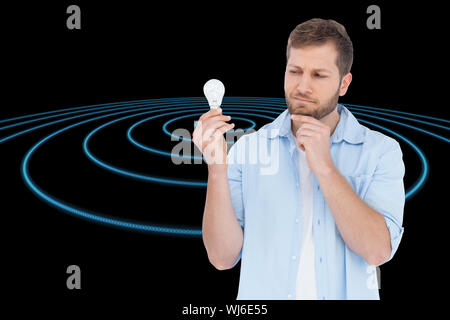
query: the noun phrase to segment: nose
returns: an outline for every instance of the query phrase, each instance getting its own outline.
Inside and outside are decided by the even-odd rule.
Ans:
[[[297,89],[300,94],[304,96],[309,96],[312,92],[311,84],[311,80],[308,75],[303,74],[300,78],[297,85]]]

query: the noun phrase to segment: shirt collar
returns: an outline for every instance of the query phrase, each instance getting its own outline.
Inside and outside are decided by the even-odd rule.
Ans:
[[[364,128],[357,120],[351,112],[344,106],[340,104],[337,104],[338,111],[340,115],[340,118],[336,127],[330,139],[330,143],[338,143],[344,140],[349,143],[354,144],[364,143],[365,137],[365,132]],[[263,126],[259,131],[260,134],[270,139],[278,137],[287,137],[292,134],[291,125],[291,120],[289,111],[286,109],[273,121]]]

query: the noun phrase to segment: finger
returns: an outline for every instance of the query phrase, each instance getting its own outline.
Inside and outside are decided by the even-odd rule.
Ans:
[[[291,114],[291,116],[290,116],[292,120],[299,121],[303,120],[306,121],[310,120],[311,119],[315,119],[311,116],[309,116],[298,114]]]
[[[231,116],[225,116],[220,113],[218,114],[208,115],[206,114],[202,115],[198,120],[196,128],[199,127],[200,134],[202,134],[203,130],[206,130],[209,126],[210,121],[214,120],[215,121],[220,120],[224,121],[228,121],[231,120]]]
[[[324,125],[320,121],[311,116],[308,116],[295,114],[293,115],[291,115],[291,119],[297,122],[310,123],[320,125]]]
[[[305,146],[306,148],[311,142],[315,142],[314,141],[311,136],[310,136],[302,135],[304,136],[299,136],[297,139],[298,144],[301,145]]]
[[[231,120],[231,116],[225,116],[221,115],[219,116],[215,116],[205,119],[207,120],[199,121],[197,124],[197,126],[201,125],[200,126],[199,130],[202,135],[204,134],[202,133],[212,127],[215,128],[216,128],[218,124],[216,123],[220,122],[225,123],[223,122],[229,121]]]
[[[307,136],[311,137],[319,135],[319,132],[312,130],[308,128],[300,128],[297,132],[297,137]]]
[[[223,134],[229,130],[231,130],[236,125],[233,123],[231,124],[226,124],[221,127],[217,128],[209,137],[203,140],[204,141],[203,148],[201,149],[207,150],[208,146],[215,145],[217,145],[216,141],[220,141],[220,139],[223,139]]]
[[[205,114],[199,118],[199,119],[196,124],[194,131],[197,130],[197,132],[201,131],[206,128],[208,127],[208,123],[213,120],[216,121],[218,120],[227,121],[231,120],[231,116],[218,114],[219,115],[212,115],[206,118],[204,118]]]
[[[208,128],[210,124],[215,122],[220,121],[226,122],[231,120],[231,116],[227,115],[215,115],[217,116],[212,116],[203,121],[202,123],[204,127],[204,128]]]
[[[227,124],[225,121],[221,120],[217,119],[219,120],[212,121],[207,124],[209,125],[205,125],[203,129],[203,135],[202,133],[203,139],[209,139],[209,138],[214,132],[217,128],[222,127],[222,126]]]
[[[193,134],[193,142],[198,146],[201,146],[202,144],[204,134],[205,130],[205,127],[203,122],[199,120],[196,125]],[[202,149],[200,147],[198,148]]]
[[[299,127],[299,129],[308,129],[314,131],[318,131],[322,130],[323,126],[319,126],[319,125],[311,123],[302,123]]]
[[[305,133],[302,133],[297,136],[297,140],[298,140],[303,143],[305,143],[305,139],[311,139],[311,137],[315,137],[317,134],[317,133],[310,131],[305,131]]]
[[[202,115],[199,119],[199,121],[203,121],[210,117],[222,114],[222,110],[219,106],[219,108],[213,109],[211,109],[207,112]]]
[[[302,123],[298,129],[297,130],[296,135],[300,134],[300,133],[305,131],[308,130],[312,132],[316,132],[319,134],[322,132],[323,128],[318,126],[314,124],[308,123]]]
[[[223,137],[223,134],[228,131],[234,128],[235,124],[233,123],[229,124],[224,124],[223,126],[216,128],[214,132],[212,133],[208,139],[209,139],[210,142],[215,141]]]
[[[216,129],[216,131],[214,133],[215,136],[220,136],[227,132],[228,131],[234,128],[235,124],[233,123],[229,123],[231,124],[226,124]]]

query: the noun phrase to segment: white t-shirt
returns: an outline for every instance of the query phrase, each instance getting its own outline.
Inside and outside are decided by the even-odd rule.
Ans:
[[[301,242],[299,258],[299,266],[296,284],[296,300],[317,300],[315,269],[315,264],[314,241],[312,224],[313,216],[313,176],[312,172],[309,168],[306,159],[306,153],[297,147],[299,163],[299,176],[301,195],[301,213],[302,215],[300,220],[301,234]]]

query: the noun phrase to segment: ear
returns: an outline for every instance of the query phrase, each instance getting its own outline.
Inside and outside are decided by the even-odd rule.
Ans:
[[[346,74],[342,79],[341,85],[339,91],[339,96],[343,96],[345,95],[352,80],[352,75],[350,72]]]

